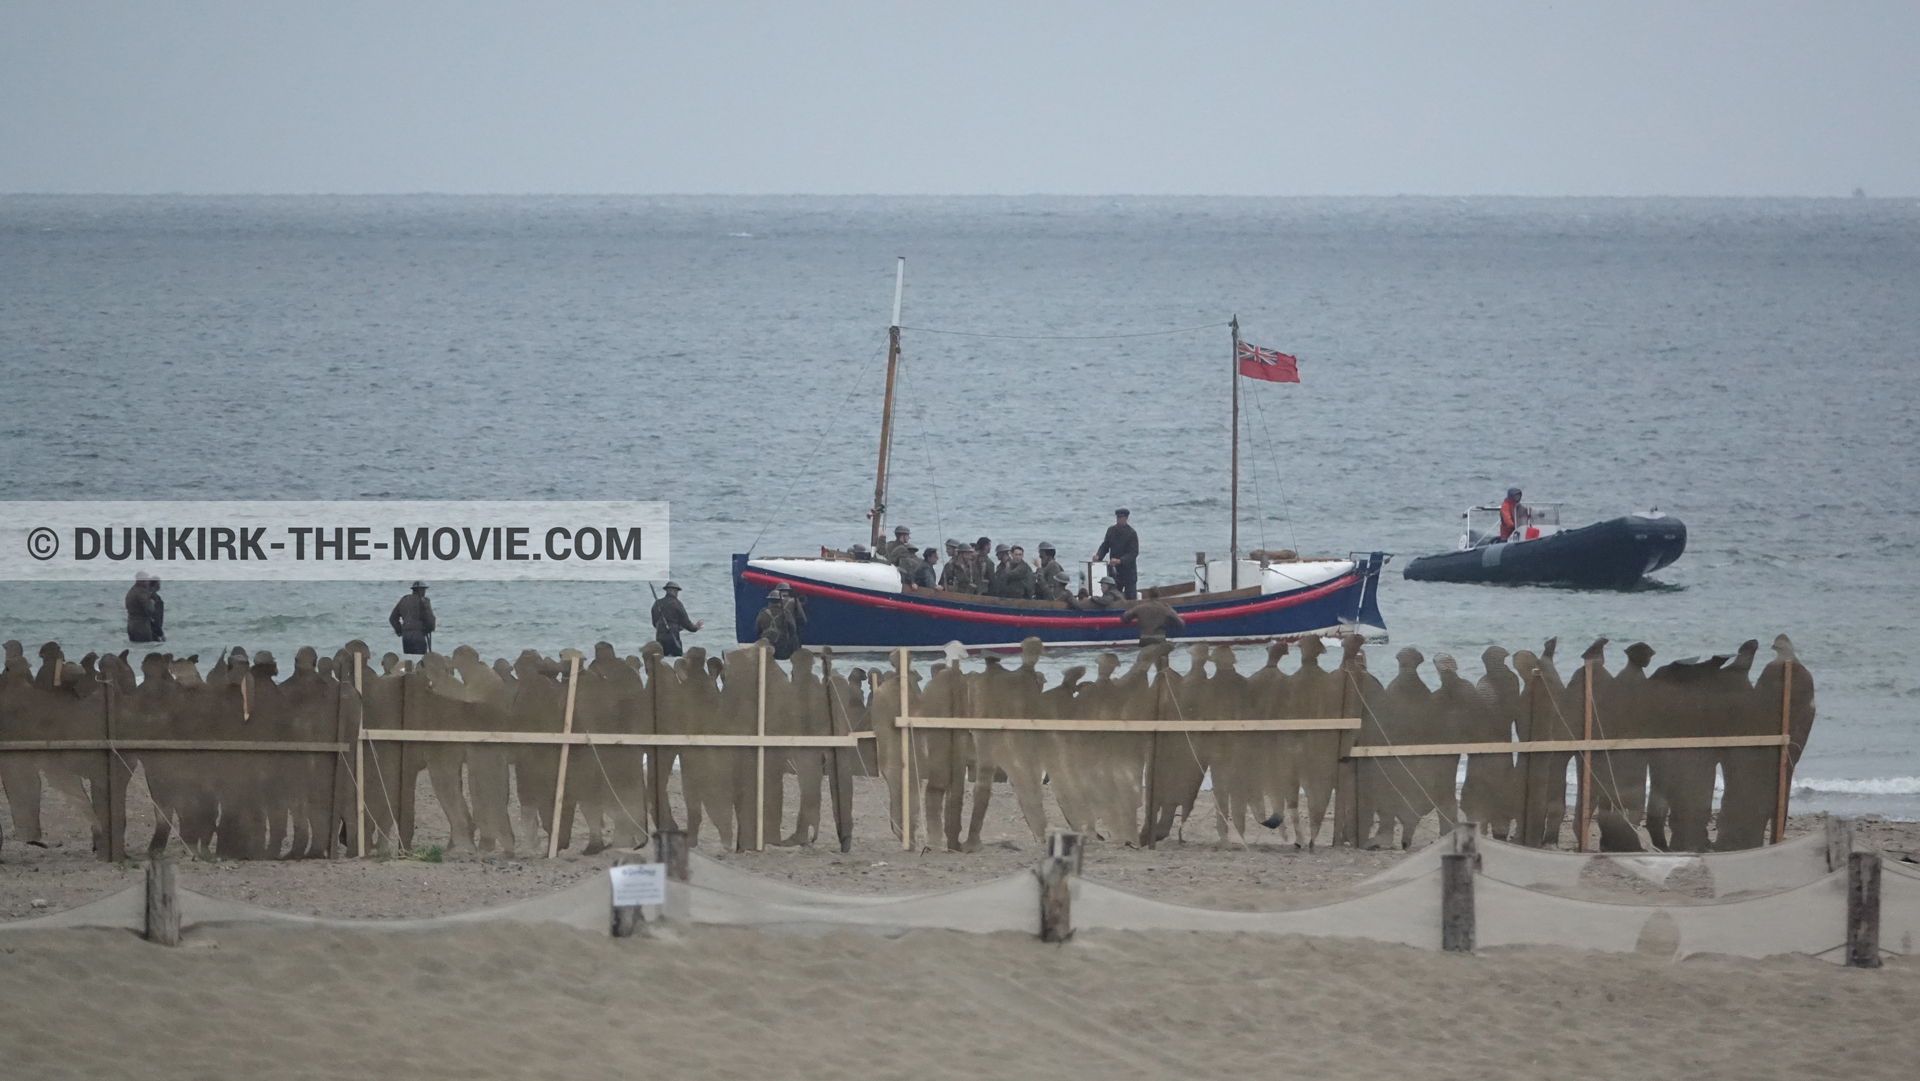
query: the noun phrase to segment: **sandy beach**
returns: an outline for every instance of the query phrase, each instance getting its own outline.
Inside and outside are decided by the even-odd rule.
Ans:
[[[671,924],[650,939],[625,941],[559,928],[492,925],[408,934],[226,927],[191,931],[183,948],[164,950],[123,932],[72,930],[10,935],[0,946],[0,1077],[603,1077],[665,1072],[694,1077],[1168,1077],[1181,1075],[1484,1078],[1909,1077],[1920,1042],[1910,1021],[1920,1003],[1920,966],[1899,958],[1870,973],[1800,957],[1749,960],[1605,954],[1541,947],[1487,950],[1471,958],[1366,942],[1264,935],[1085,931],[1061,948],[1022,935],[916,931],[892,940],[846,933],[810,938]],[[182,860],[181,884],[206,893],[319,916],[398,916],[454,912],[542,894],[599,873],[613,853],[538,858],[456,853],[440,857],[257,863]],[[1392,864],[1400,853],[1271,843],[1216,846],[1210,820],[1198,812],[1186,838],[1148,851],[1100,840],[1089,849],[1087,873],[1165,899],[1215,908],[1266,909],[1350,884]],[[833,892],[909,892],[982,881],[1032,866],[1039,851],[1007,801],[998,803],[982,853],[903,852],[887,831],[881,789],[860,778],[855,851],[799,847],[712,856],[744,871]],[[0,909],[9,919],[73,906],[139,881],[140,869],[94,861],[84,835],[66,830],[46,850],[9,844],[0,867]],[[1622,875],[1581,886],[1685,904],[1692,891],[1678,875],[1664,891]],[[1865,842],[1895,852],[1920,842],[1915,825],[1869,821],[1859,827]],[[1795,831],[1821,828],[1812,817],[1793,820]]]
[[[1851,971],[1805,957],[1671,959],[1527,947],[1461,957],[1375,943],[1267,935],[1084,931],[1062,949],[1022,935],[918,931],[893,940],[844,933],[812,938],[673,924],[643,942],[550,927],[492,926],[404,934],[226,927],[191,930],[182,949],[164,950],[123,932],[69,930],[11,934],[0,945],[0,1077],[622,1077],[664,1071],[692,1077],[1172,1077],[1202,1069],[1220,1076],[1669,1077],[1908,1077],[1920,1039],[1909,1022],[1920,1005],[1920,966],[1899,958],[1878,972]],[[424,916],[470,910],[548,893],[602,872],[617,853],[544,855],[523,835],[518,855],[445,850],[446,829],[422,777],[420,833],[412,856],[333,861],[177,861],[184,888],[291,912],[338,917]],[[1189,823],[1154,851],[1096,839],[1086,855],[1087,874],[1165,900],[1215,909],[1279,909],[1343,889],[1401,860],[1402,852],[1296,847],[1261,828],[1245,843],[1218,844],[1207,792]],[[1041,851],[1002,784],[977,853],[904,852],[891,832],[880,782],[857,777],[853,851],[822,845],[723,853],[709,828],[700,852],[740,870],[811,889],[868,894],[930,891],[984,881],[1032,868]],[[142,881],[141,865],[95,860],[81,818],[48,802],[48,848],[9,842],[0,854],[0,919],[68,909]],[[1583,875],[1578,892],[1621,900],[1692,904],[1703,892],[1682,873],[1660,888],[1625,873]],[[1894,853],[1920,847],[1918,825],[1866,819],[1857,826],[1861,842]],[[149,836],[152,806],[137,776],[129,799],[132,848]],[[1818,815],[1793,819],[1794,833],[1824,828]]]
[[[1299,1076],[1338,1078],[1911,1078],[1920,1038],[1911,1021],[1920,1003],[1920,969],[1903,960],[1869,973],[1802,958],[1688,961],[1531,948],[1464,957],[1382,945],[1284,937],[1166,933],[1086,933],[1060,948],[1024,936],[917,932],[894,941],[846,933],[811,940],[716,928],[678,928],[653,940],[619,940],[571,930],[492,926],[414,935],[225,929],[169,951],[120,933],[73,931],[10,937],[0,948],[1,1075],[40,1078],[511,1078],[639,1076],[849,1078]]]

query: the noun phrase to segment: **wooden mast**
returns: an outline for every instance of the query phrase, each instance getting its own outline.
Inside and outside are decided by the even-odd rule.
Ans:
[[[1230,589],[1238,590],[1239,586],[1238,512],[1239,448],[1238,431],[1239,409],[1239,374],[1238,369],[1239,331],[1236,313],[1231,320],[1232,346],[1230,353],[1230,371],[1233,384],[1232,395],[1232,441],[1231,462]]]
[[[886,502],[887,475],[900,338],[900,316],[905,260],[903,256],[898,258],[892,319],[889,327],[887,372],[874,499],[870,514],[871,536],[870,544],[877,553],[882,543]]]

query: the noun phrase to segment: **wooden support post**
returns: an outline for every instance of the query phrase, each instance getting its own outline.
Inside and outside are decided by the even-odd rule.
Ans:
[[[559,763],[547,858],[557,858],[562,825],[561,818],[563,810],[569,759],[570,744],[562,743],[560,747]],[[577,651],[568,650],[570,665],[562,733],[567,735],[572,733],[581,657]]]
[[[901,844],[903,850],[911,850],[913,846],[912,815],[911,752],[912,731],[910,719],[910,688],[909,671],[910,655],[908,649],[902,648],[896,651],[899,686],[900,709],[897,728],[900,744],[901,804]]]
[[[1349,754],[1354,741],[1350,733],[1341,733],[1337,747],[1336,770],[1336,802],[1332,846],[1337,847],[1339,839],[1339,819],[1337,812],[1342,801],[1350,808],[1350,847],[1357,851],[1365,847],[1367,839],[1361,836],[1362,828],[1358,780],[1358,761]],[[1361,712],[1349,707],[1358,689],[1352,674],[1341,668],[1342,684],[1341,716]]]
[[[1583,853],[1588,850],[1588,836],[1591,818],[1592,794],[1592,750],[1581,751],[1581,765],[1578,788],[1578,807],[1576,819],[1577,851]],[[1583,681],[1583,729],[1581,739],[1591,741],[1593,737],[1594,707],[1593,684],[1596,658],[1587,658]]]
[[[345,823],[340,819],[343,796],[340,774],[344,751],[331,754],[329,774],[328,829],[326,855],[329,860],[340,858],[345,839]],[[359,745],[357,724],[349,733],[345,715],[346,682],[341,673],[336,672],[334,685],[335,705],[335,742],[345,744],[351,739],[357,751]]]
[[[404,854],[411,846],[415,816],[416,779],[422,752],[413,743],[401,742],[396,755],[399,766],[398,778],[390,781],[381,776],[382,788],[392,784],[399,798],[397,806],[390,806],[389,810],[394,818],[392,835],[389,839],[389,854]],[[408,700],[415,692],[421,678],[404,660],[398,669],[400,730],[409,729]],[[529,843],[537,845],[537,838],[532,838]],[[375,751],[377,766],[377,747]]]
[[[654,803],[651,823],[656,831],[672,820],[668,786],[671,771],[666,767],[674,752],[657,745],[646,748],[648,780]],[[660,732],[659,683],[662,672],[671,670],[664,656],[648,660],[648,692],[651,701],[654,733]]]
[[[665,864],[668,881],[690,883],[690,872],[688,835],[686,830],[658,830],[653,835],[656,861]]]
[[[1472,953],[1475,948],[1474,869],[1475,856],[1463,853],[1442,854],[1441,944],[1444,951]]]
[[[1159,733],[1154,732],[1149,735],[1143,789],[1144,811],[1144,824],[1141,834],[1140,843],[1150,849],[1157,848],[1157,826],[1155,818],[1155,802],[1156,798],[1155,785],[1155,763]]]
[[[366,797],[365,742],[356,730],[355,747],[356,826],[356,858],[364,858],[366,854]],[[362,694],[362,671],[364,656],[356,651],[353,655],[353,682],[357,698]],[[364,700],[362,700],[363,716],[364,721]]]
[[[1067,830],[1052,830],[1048,832],[1046,854],[1050,857],[1055,857],[1067,860],[1073,874],[1082,874],[1084,858],[1084,838],[1082,834]]]
[[[147,867],[145,902],[145,939],[158,945],[179,946],[181,931],[181,917],[178,898],[175,864],[170,860],[155,858],[149,860]]]
[[[829,750],[828,761],[831,768],[830,787],[832,798],[832,810],[841,853],[850,852],[852,837],[852,810],[850,796],[851,766],[846,748],[835,747]],[[830,735],[850,735],[850,723],[842,709],[836,708],[838,696],[832,683],[831,656],[829,648],[822,683],[826,699]],[[857,747],[851,753],[858,755]]]
[[[642,937],[650,937],[646,928],[642,906],[636,905],[625,906],[614,904],[611,909],[610,931],[613,938],[633,937],[637,933]],[[633,856],[622,856],[615,859],[613,866],[621,866],[633,863],[646,862]]]
[[[1790,711],[1794,660],[1787,660],[1783,665],[1783,684],[1780,715],[1780,734],[1782,739],[1778,755],[1776,806],[1773,827],[1773,844],[1780,844],[1784,839],[1789,795],[1790,735]]]
[[[756,749],[755,826],[755,852],[763,851],[765,846],[766,773],[768,749],[764,746]],[[763,642],[756,651],[758,655],[757,729],[757,735],[764,739],[766,735],[766,705],[768,649]]]
[[[1058,943],[1067,941],[1072,935],[1070,878],[1073,869],[1071,860],[1058,856],[1047,856],[1041,860],[1036,870],[1040,885],[1040,937],[1043,942]]]
[[[1828,873],[1834,873],[1847,867],[1848,858],[1853,846],[1853,821],[1849,819],[1829,815],[1825,822],[1826,848],[1826,858]]]
[[[112,749],[106,751],[107,761],[106,780],[107,788],[105,832],[106,836],[102,856],[110,862],[118,862],[125,858],[126,813],[125,806],[125,795],[131,779],[131,771],[123,755]],[[102,683],[105,737],[109,742],[116,738],[114,713],[115,687],[110,680]]]
[[[1847,922],[1846,966],[1858,968],[1881,968],[1880,947],[1880,890],[1882,870],[1880,853],[1874,852],[1851,852],[1848,856]]]

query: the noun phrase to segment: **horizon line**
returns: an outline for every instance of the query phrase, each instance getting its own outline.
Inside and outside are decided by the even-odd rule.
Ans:
[[[1848,194],[1630,194],[1602,193],[1526,194],[1489,192],[1421,193],[1317,193],[1271,194],[1175,192],[830,192],[558,191],[454,191],[432,190],[391,191],[129,190],[54,191],[0,190],[0,197],[87,198],[164,197],[175,198],[355,198],[703,198],[726,199],[775,198],[1000,199],[1012,198],[1309,200],[1340,199],[1390,200],[1415,199],[1452,200],[1506,199],[1551,200],[1741,200],[1886,201],[1920,198],[1920,194],[1870,194],[1858,189]]]

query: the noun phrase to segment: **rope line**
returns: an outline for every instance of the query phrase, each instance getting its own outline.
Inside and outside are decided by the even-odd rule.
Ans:
[[[1405,761],[1403,756],[1395,756],[1393,761],[1405,771],[1408,779],[1421,794],[1423,800],[1430,805],[1436,815],[1436,823],[1438,824],[1440,805],[1420,781],[1418,776]],[[1393,790],[1395,795],[1405,804],[1411,806],[1415,804],[1409,800],[1387,769],[1383,766],[1378,769],[1381,776]],[[1346,678],[1360,702],[1362,711],[1366,711],[1372,709],[1366,703],[1365,695],[1351,670],[1345,670]],[[1357,849],[1366,846],[1373,837],[1362,838],[1358,836],[1364,828],[1370,828],[1376,823],[1368,821],[1360,821],[1356,826],[1354,843]],[[1357,815],[1359,810],[1359,783],[1361,766],[1356,764],[1355,774],[1356,790],[1353,794]],[[1383,726],[1380,726],[1379,734],[1383,738],[1385,746],[1397,746]],[[1390,845],[1392,829],[1391,823],[1387,830]],[[1373,808],[1376,818],[1380,809]],[[1420,820],[1425,819],[1425,812],[1421,812]],[[1378,712],[1374,711],[1376,723],[1378,719]],[[1455,766],[1457,771],[1457,756],[1455,756]],[[1397,816],[1390,816],[1397,820]],[[1458,817],[1456,809],[1456,822]]]
[[[814,448],[805,461],[793,474],[773,515],[768,518],[747,548],[748,554],[753,551],[771,525],[781,517],[788,505],[797,482],[807,471],[824,446],[826,435],[864,384],[865,376],[874,368],[871,360],[862,366],[856,379],[838,408],[823,422],[816,437]]]
[[[587,746],[592,752],[595,763],[616,805],[620,811],[644,838],[646,831],[645,823],[633,815],[619,795],[619,787],[615,785],[605,768],[597,745],[588,741]],[[598,823],[589,821],[590,830],[597,829]]]
[[[1216,322],[1208,324],[1167,330],[1110,334],[1083,335],[1033,334],[1010,334],[902,326],[900,330],[913,332],[997,339],[1030,340],[1106,340],[1176,335],[1230,326],[1229,322]]]
[[[1289,530],[1293,550],[1298,553],[1300,548],[1297,536],[1297,528],[1291,514],[1290,504],[1278,458],[1277,451],[1265,414],[1261,395],[1257,391],[1251,395],[1255,404],[1255,411],[1261,426],[1262,433],[1267,442],[1270,461],[1276,476],[1276,483],[1282,502],[1283,511]]]

